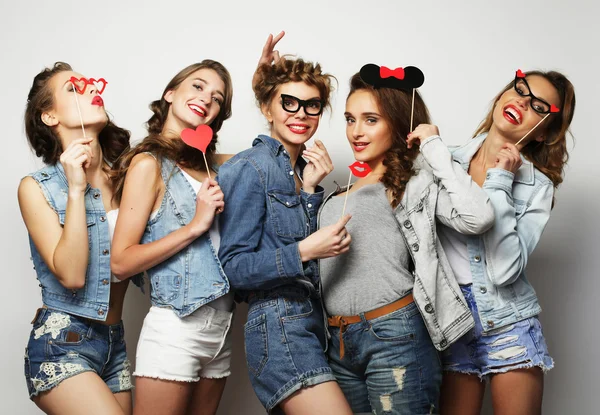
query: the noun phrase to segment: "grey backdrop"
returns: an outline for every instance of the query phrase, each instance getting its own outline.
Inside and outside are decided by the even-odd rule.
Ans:
[[[233,118],[225,123],[221,135],[220,151],[233,154],[249,146],[254,135],[267,129],[254,103],[249,82],[264,41],[269,32],[288,31],[279,50],[319,62],[340,81],[331,112],[324,115],[317,137],[323,140],[331,153],[337,169],[323,182],[330,191],[334,179],[344,183],[352,155],[345,138],[343,112],[348,79],[365,63],[372,62],[392,67],[414,65],[422,69],[427,77],[421,91],[445,142],[455,144],[468,140],[497,91],[513,77],[515,69],[558,69],[568,75],[576,87],[578,105],[572,129],[576,139],[564,184],[560,187],[553,215],[540,244],[529,262],[528,275],[537,289],[544,312],[541,317],[550,350],[557,367],[546,376],[544,414],[596,414],[599,364],[596,355],[598,341],[599,252],[597,247],[599,188],[598,148],[593,111],[600,95],[596,69],[600,66],[597,49],[600,38],[597,23],[598,5],[587,1],[468,2],[386,1],[302,1],[202,2],[168,1],[92,2],[59,0],[20,2],[3,0],[0,6],[0,26],[2,151],[2,191],[0,252],[4,269],[0,294],[2,376],[0,380],[0,406],[3,414],[36,414],[41,412],[28,400],[23,373],[23,353],[34,311],[42,303],[30,260],[26,231],[19,213],[16,194],[19,178],[41,166],[26,144],[22,118],[28,90],[37,71],[59,59],[71,63],[76,70],[90,77],[105,77],[109,82],[103,98],[116,123],[131,130],[135,142],[144,136],[143,124],[149,117],[148,103],[159,95],[170,78],[185,65],[207,58],[219,60],[229,68],[234,82]],[[228,383],[218,414],[259,414],[264,413],[250,388],[244,365],[242,330],[246,308],[239,306],[234,331],[233,374]],[[134,359],[138,333],[149,302],[132,287],[128,294],[124,317],[130,358]],[[483,413],[491,414],[488,403]]]

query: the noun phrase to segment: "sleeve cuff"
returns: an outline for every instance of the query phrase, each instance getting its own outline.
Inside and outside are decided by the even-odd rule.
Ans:
[[[486,179],[483,185],[483,188],[496,189],[504,190],[504,191],[512,193],[512,187],[515,175],[511,172],[500,168],[492,168],[487,171],[486,175]]]
[[[324,197],[324,188],[320,186],[317,186],[314,193],[307,193],[301,188],[301,199],[304,205],[308,212],[310,217],[314,217],[316,215]]]
[[[277,248],[276,253],[277,269],[280,277],[283,278],[304,277],[304,269],[299,252],[298,243],[294,243],[281,248]]]

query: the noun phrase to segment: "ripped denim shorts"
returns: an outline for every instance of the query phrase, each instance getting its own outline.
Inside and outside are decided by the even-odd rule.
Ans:
[[[37,313],[25,352],[24,364],[25,374],[30,399],[57,386],[64,380],[84,372],[91,371],[98,374],[113,393],[129,391],[133,388],[131,379],[130,364],[127,360],[123,324],[107,325],[66,313],[47,308],[40,308]]]
[[[511,370],[535,367],[541,368],[544,373],[553,368],[554,363],[549,354],[539,319],[535,317],[530,317],[507,326],[484,332],[481,324],[475,299],[471,289],[471,285],[461,285],[462,292],[475,319],[475,327],[468,332],[442,353],[443,370],[445,371],[476,375],[483,381],[492,375],[507,372]]]

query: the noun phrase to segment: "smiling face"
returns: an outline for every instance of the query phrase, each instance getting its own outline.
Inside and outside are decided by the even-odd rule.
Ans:
[[[321,100],[318,89],[303,82],[289,82],[279,86],[270,103],[262,108],[263,113],[271,125],[271,137],[281,142],[285,145],[300,146],[309,140],[315,133],[318,127],[320,119],[320,115],[308,116],[302,106],[296,113],[289,112],[283,109],[281,95],[289,95],[305,101],[312,100]]]
[[[518,141],[538,123],[545,115],[535,111],[531,104],[532,96],[521,96],[513,86],[501,95],[496,104],[493,111],[493,127],[510,141],[514,143]],[[559,107],[560,103],[560,99],[557,90],[548,80],[541,76],[531,75],[526,78],[531,94],[549,104]],[[539,141],[543,141],[543,129],[540,128],[536,133],[531,135],[531,139]],[[534,100],[533,104],[537,110],[545,110],[538,105]]]
[[[225,98],[225,84],[215,70],[204,68],[193,73],[184,80],[175,89],[165,92],[164,99],[170,104],[169,111],[165,125],[165,129],[179,132],[185,128],[195,128],[199,125],[204,124],[210,125],[213,120],[218,116]]]
[[[88,85],[83,94],[76,93],[70,77],[82,78],[81,74],[71,71],[61,71],[53,76],[48,85],[52,91],[53,104],[51,109],[42,113],[42,121],[47,125],[54,128],[59,137],[65,137],[69,135],[76,134],[82,135],[81,126],[82,121],[87,132],[93,132],[97,133],[102,130],[109,120],[104,107],[103,99],[98,95],[97,88],[93,85]]]
[[[354,156],[357,161],[366,162],[372,165],[382,162],[386,153],[392,147],[392,136],[388,123],[383,117],[373,94],[367,90],[357,90],[348,97],[346,104],[345,119],[346,117],[346,132],[347,138],[353,150]]]

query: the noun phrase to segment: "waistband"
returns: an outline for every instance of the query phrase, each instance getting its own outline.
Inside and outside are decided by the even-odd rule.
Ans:
[[[396,311],[414,302],[414,296],[410,293],[395,302],[361,314],[363,314],[366,320],[372,320],[386,315]],[[332,316],[328,318],[328,325],[334,327],[340,327],[339,335],[340,347],[340,359],[343,359],[344,355],[343,333],[348,325],[358,323],[362,321],[361,315],[357,315],[353,316]]]

